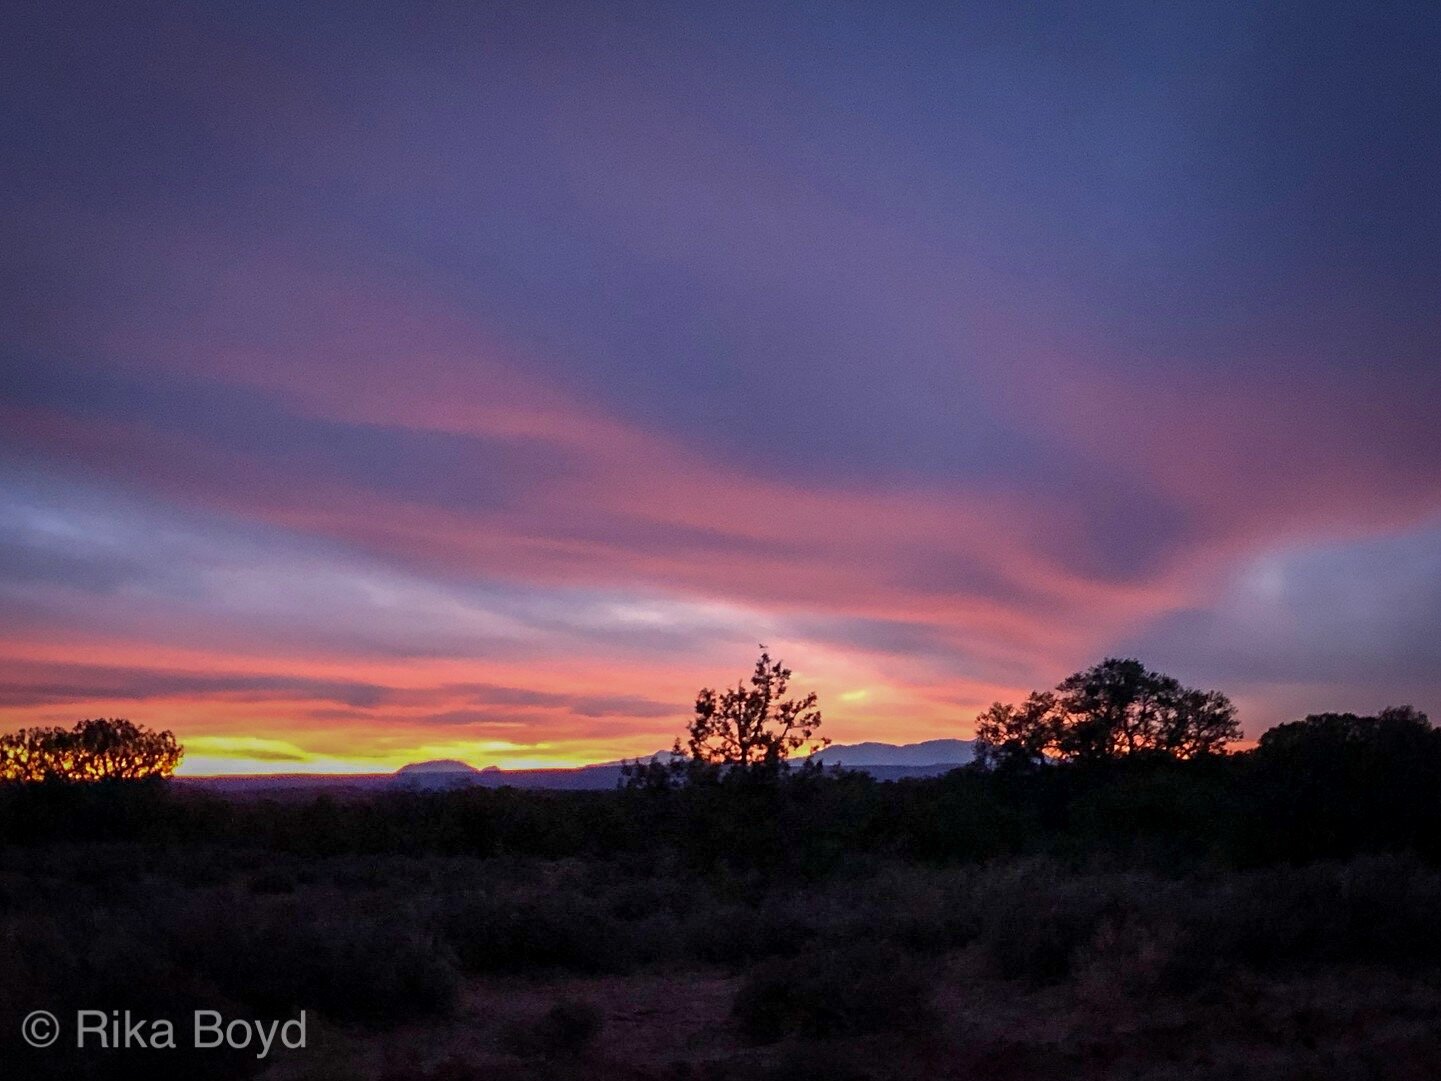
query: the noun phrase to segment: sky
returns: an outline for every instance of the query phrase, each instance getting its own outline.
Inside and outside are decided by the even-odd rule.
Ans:
[[[178,733],[189,772],[381,770],[436,756],[514,767],[602,762],[670,745],[701,687],[735,682],[765,643],[821,696],[825,732],[838,742],[968,737],[979,710],[1120,654],[1233,697],[1248,737],[1305,713],[1410,703],[1441,716],[1441,9],[1431,3],[786,3],[54,3],[9,8],[0,75],[0,728],[118,715]]]

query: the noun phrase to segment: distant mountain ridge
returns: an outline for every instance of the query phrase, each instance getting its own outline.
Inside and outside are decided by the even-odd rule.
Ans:
[[[916,767],[938,765],[959,766],[970,762],[975,758],[973,741],[954,739],[936,739],[910,744],[899,745],[870,741],[848,745],[832,745],[812,756],[827,765],[837,764],[859,769],[871,766],[901,766]]]
[[[458,774],[467,775],[478,775],[483,771],[467,763],[456,759],[439,759],[407,764],[396,771],[396,776],[441,774],[448,775]]]
[[[936,739],[912,744],[898,745],[873,741],[827,747],[813,757],[821,764],[859,770],[882,780],[934,776],[966,764],[975,758],[973,741],[954,739]],[[443,786],[469,782],[492,787],[505,786],[568,789],[601,789],[614,787],[620,782],[622,762],[609,762],[566,769],[506,770],[491,766],[481,770],[453,759],[402,766],[395,776],[411,784]],[[661,750],[646,759],[666,761],[670,750]]]
[[[345,775],[255,775],[183,778],[181,783],[241,794],[282,790],[366,791],[398,787],[414,789],[441,789],[467,786],[532,788],[560,790],[602,790],[616,787],[621,779],[622,762],[610,762],[572,768],[507,770],[491,765],[481,769],[458,759],[438,759],[406,764],[393,773]],[[814,757],[825,766],[839,766],[865,772],[882,781],[936,776],[974,760],[973,740],[940,739],[900,745],[872,741],[828,747]],[[664,761],[671,754],[667,749],[650,756]]]
[[[866,766],[923,766],[943,764],[957,767],[971,762],[975,758],[974,741],[957,739],[934,739],[910,744],[894,744],[875,741],[831,745],[811,756],[826,764],[860,768]],[[667,748],[642,757],[640,761],[667,760],[672,752]],[[627,759],[577,768],[586,769],[622,765]]]

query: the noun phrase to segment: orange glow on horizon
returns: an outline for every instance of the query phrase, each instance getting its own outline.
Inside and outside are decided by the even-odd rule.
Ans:
[[[508,769],[567,768],[652,754],[669,747],[688,721],[697,688],[733,683],[747,674],[748,654],[738,650],[730,664],[688,662],[669,669],[577,659],[538,668],[521,664],[483,667],[446,660],[381,665],[307,664],[281,658],[206,657],[178,650],[151,658],[170,663],[132,670],[154,681],[214,680],[215,691],[118,700],[76,692],[72,700],[12,708],[5,713],[8,727],[72,722],[86,716],[123,716],[152,728],[172,729],[187,751],[178,775],[386,773],[418,760],[457,759],[474,766]],[[1017,690],[966,681],[924,686],[886,678],[873,661],[839,651],[808,645],[776,653],[794,667],[793,691],[817,690],[825,717],[824,733],[837,743],[877,740],[900,743],[969,736],[973,717],[989,702]],[[145,651],[119,647],[85,652],[91,665],[129,672]],[[290,679],[317,683],[316,695],[355,695],[351,703],[266,690]],[[118,677],[68,661],[62,676],[101,683]],[[257,669],[267,674],[260,682],[249,674]],[[638,690],[632,679],[651,683]]]

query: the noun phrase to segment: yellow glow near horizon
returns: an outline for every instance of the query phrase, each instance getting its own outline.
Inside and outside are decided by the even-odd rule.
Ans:
[[[288,741],[250,737],[202,736],[184,742],[187,752],[176,774],[185,777],[267,774],[319,774],[332,775],[390,773],[408,764],[435,760],[457,760],[479,769],[494,766],[507,770],[573,768],[603,761],[614,761],[626,755],[576,749],[551,748],[547,744],[521,745],[499,741],[488,741],[419,745],[380,755],[350,756],[307,751]]]

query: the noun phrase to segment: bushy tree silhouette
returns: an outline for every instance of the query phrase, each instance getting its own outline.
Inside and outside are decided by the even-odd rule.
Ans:
[[[1279,725],[1264,733],[1251,756],[1258,817],[1266,821],[1273,850],[1264,854],[1316,858],[1344,855],[1357,851],[1410,848],[1435,859],[1441,855],[1441,729],[1434,728],[1425,714],[1409,706],[1390,707],[1371,717],[1347,713],[1323,713]]]
[[[1303,721],[1288,722],[1272,727],[1260,737],[1257,757],[1267,758],[1341,756],[1390,751],[1399,759],[1416,755],[1441,746],[1441,733],[1432,726],[1426,714],[1409,706],[1388,707],[1375,716],[1361,716],[1351,713],[1326,713],[1309,715]]]
[[[755,766],[775,767],[786,761],[791,754],[814,742],[816,750],[828,744],[826,739],[815,741],[815,732],[823,722],[815,691],[800,698],[786,698],[792,672],[780,660],[773,661],[763,647],[750,679],[722,692],[703,687],[695,703],[695,716],[687,732],[687,750],[693,761],[744,768]]]
[[[1144,754],[1184,759],[1222,752],[1240,733],[1233,705],[1223,693],[1186,688],[1176,679],[1148,669],[1138,660],[1109,658],[1064,680],[1051,692],[1034,692],[1019,706],[997,702],[977,718],[976,732],[981,760],[991,765],[1037,763],[1047,759],[1093,763]]]
[[[0,735],[0,780],[16,782],[134,780],[173,774],[184,753],[171,731],[154,731],[121,718],[83,719],[72,728],[38,727]]]
[[[984,765],[1016,765],[1040,762],[1055,745],[1058,731],[1058,718],[1055,693],[1050,692],[1033,692],[1019,705],[996,702],[976,719],[977,759]]]
[[[829,744],[829,739],[815,736],[823,721],[815,691],[800,697],[787,697],[792,671],[779,660],[773,660],[763,644],[751,676],[729,689],[702,688],[697,695],[694,716],[683,737],[676,739],[669,762],[634,763],[625,768],[622,782],[630,787],[658,787],[718,778],[733,774],[755,775],[781,773],[788,768],[790,755],[807,747],[816,752]]]

